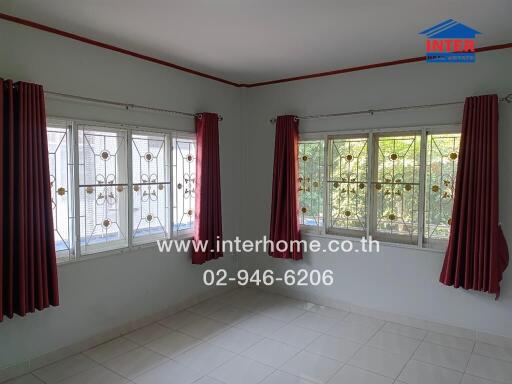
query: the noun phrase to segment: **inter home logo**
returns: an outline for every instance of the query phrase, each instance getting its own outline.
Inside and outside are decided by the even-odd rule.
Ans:
[[[476,59],[475,52],[475,36],[482,33],[452,19],[449,19],[423,31],[419,34],[426,36],[426,56],[427,62],[474,63]]]

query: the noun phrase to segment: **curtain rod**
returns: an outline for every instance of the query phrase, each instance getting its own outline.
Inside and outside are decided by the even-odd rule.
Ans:
[[[167,113],[180,116],[191,118],[198,116],[200,117],[202,115],[199,113],[192,113],[167,109],[134,104],[93,98],[74,95],[50,91],[44,91],[45,95],[55,96],[64,98],[77,100],[87,102],[104,104],[111,105],[124,108],[127,110],[143,110],[155,112]],[[223,117],[219,115],[219,121],[223,121]]]
[[[296,119],[301,120],[307,120],[321,118],[326,118],[347,116],[356,115],[361,115],[365,114],[372,115],[379,112],[404,111],[402,110],[422,109],[433,108],[437,107],[464,104],[464,101],[454,101],[456,102],[451,102],[431,104],[418,105],[397,107],[365,110],[335,113],[325,114],[320,114],[300,116],[296,116]],[[498,100],[500,102],[512,103],[512,93]],[[275,123],[277,119],[275,117],[269,120],[271,123]]]

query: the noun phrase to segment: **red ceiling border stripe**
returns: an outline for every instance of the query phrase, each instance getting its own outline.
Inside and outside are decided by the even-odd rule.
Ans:
[[[329,76],[346,73],[365,70],[382,67],[391,66],[409,63],[425,61],[427,57],[423,56],[415,57],[390,61],[366,65],[346,68],[323,72],[316,73],[305,75],[274,80],[267,81],[248,84],[242,84],[240,85],[248,88],[281,83],[301,80]],[[477,52],[482,52],[512,48],[512,43],[504,43],[506,44],[493,45],[481,47],[474,50]]]
[[[252,83],[238,83],[175,64],[171,62],[156,58],[92,39],[51,27],[29,20],[21,18],[0,12],[0,19],[16,23],[58,35],[99,47],[110,50],[147,61],[182,71],[191,74],[237,87],[242,87],[249,88],[308,79],[331,76],[346,73],[416,62],[425,61],[426,57],[422,56],[383,62],[366,65],[351,67],[316,73],[267,81]],[[474,51],[482,52],[512,48],[512,43],[504,43],[506,44],[491,45],[478,48]]]
[[[241,86],[237,83],[185,67],[163,60],[155,58],[119,47],[82,36],[51,27],[35,22],[0,12],[0,18],[9,21],[44,31],[72,39],[88,44],[107,49],[147,61],[169,67],[195,75],[238,87]]]
[[[391,66],[409,63],[423,61],[425,60],[425,55],[420,57],[416,57],[385,62],[377,63],[366,65],[346,68],[304,75],[274,80],[267,81],[248,84],[242,84],[242,86],[249,88],[281,83],[308,79],[329,76],[346,73],[388,66]]]

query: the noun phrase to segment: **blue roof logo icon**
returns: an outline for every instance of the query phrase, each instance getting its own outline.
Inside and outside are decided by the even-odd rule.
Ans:
[[[426,46],[426,61],[437,63],[474,63],[476,59],[475,52],[475,37],[482,33],[453,19],[448,19],[421,32],[419,34],[426,37],[425,48]]]
[[[430,39],[473,39],[477,35],[482,33],[474,29],[452,19],[447,20],[442,22],[419,33],[419,34],[424,35]]]

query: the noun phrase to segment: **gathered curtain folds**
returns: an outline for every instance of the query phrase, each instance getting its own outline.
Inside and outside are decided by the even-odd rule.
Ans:
[[[0,79],[1,90],[0,97],[0,322],[5,317],[12,318],[14,314],[22,316],[35,311],[59,304],[57,270],[53,222],[44,96],[43,88],[39,85]]]
[[[456,181],[456,190],[453,208],[451,230],[440,278],[440,282],[446,285],[495,294],[497,299],[500,294],[500,283],[509,260],[507,243],[499,223],[498,140],[498,95],[485,95],[466,98],[464,107],[459,158]]]
[[[271,210],[270,233],[269,237],[275,248],[269,250],[269,255],[274,257],[297,260],[302,259],[302,248],[297,245],[301,239],[298,215],[298,151],[299,135],[298,130],[299,122],[295,116],[287,115],[277,117],[275,132],[275,142],[273,176]]]
[[[220,171],[218,114],[213,113],[202,113],[195,116],[197,152],[196,165],[196,189],[194,242],[208,243],[204,250],[198,247],[193,251],[192,260],[193,264],[201,264],[207,261],[223,256],[222,247],[222,222],[221,199]]]

